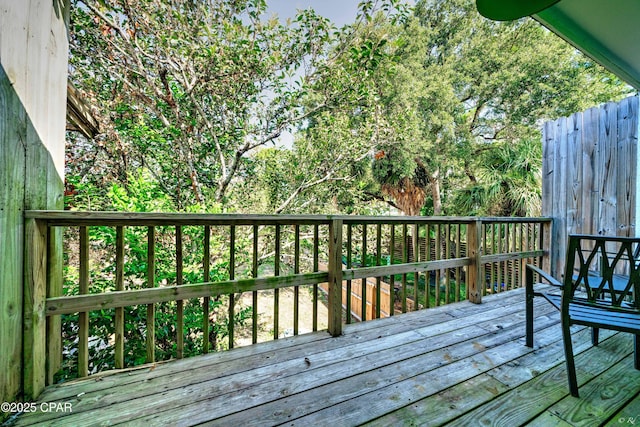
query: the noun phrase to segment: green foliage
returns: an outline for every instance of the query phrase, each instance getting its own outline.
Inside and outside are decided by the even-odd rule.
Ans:
[[[536,216],[541,214],[541,199],[542,179],[541,175],[542,161],[542,147],[538,140],[521,140],[515,144],[497,143],[489,149],[481,152],[477,160],[478,182],[457,192],[453,202],[454,208],[460,209],[459,213],[470,213],[474,215],[505,216]]]
[[[203,311],[202,303],[199,299],[184,301],[184,311],[185,357],[202,353],[203,340],[208,338],[216,351],[228,347],[229,321],[226,309],[229,304],[229,296],[222,296],[211,301],[211,331],[209,337],[202,337]],[[146,171],[141,171],[135,176],[130,176],[126,188],[114,183],[107,194],[108,206],[122,211],[137,212],[161,211],[170,209],[173,203]],[[90,254],[90,294],[115,291],[115,261],[116,231],[115,227],[98,226],[89,228]],[[114,368],[114,327],[115,309],[90,311],[90,368],[91,373]],[[126,289],[139,289],[147,287],[147,265],[148,244],[146,227],[124,227],[125,252],[124,279]],[[125,323],[125,366],[132,366],[144,363],[146,359],[146,306],[124,307]],[[175,229],[171,227],[156,227],[155,256],[155,286],[175,285],[177,281],[175,263]],[[155,303],[156,360],[165,360],[177,357],[176,340],[176,302]],[[204,281],[202,265],[204,227],[183,227],[183,283],[200,283]],[[77,376],[77,353],[78,315],[63,315],[63,343],[65,359],[62,371],[58,375],[58,380],[68,380]],[[79,273],[77,253],[78,235],[71,229],[66,229],[65,241],[64,295],[77,295],[79,291]],[[220,261],[210,265],[210,280],[215,281],[229,280],[229,261]],[[217,233],[211,237],[211,253],[216,254],[228,252],[228,235]],[[251,316],[251,307],[237,307],[233,321],[236,326],[243,326]],[[237,252],[235,257],[238,263],[247,264],[248,253]]]

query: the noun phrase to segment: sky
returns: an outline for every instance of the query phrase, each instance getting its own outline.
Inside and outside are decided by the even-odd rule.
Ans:
[[[268,13],[275,13],[282,21],[295,16],[296,10],[312,8],[320,15],[329,19],[338,27],[353,22],[356,18],[358,7],[360,0],[267,0],[268,9]]]

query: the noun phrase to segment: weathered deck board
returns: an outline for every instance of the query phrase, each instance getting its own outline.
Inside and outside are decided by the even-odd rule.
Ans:
[[[326,332],[320,332],[127,371],[95,377],[47,388],[39,402],[71,402],[74,413],[39,412],[18,417],[16,425],[98,425],[109,424],[146,425],[322,425],[345,426],[365,424],[376,425],[518,425],[529,422],[540,425],[550,422],[564,425],[596,425],[610,420],[634,417],[640,402],[635,397],[640,391],[640,371],[633,370],[631,336],[602,331],[601,344],[595,348],[590,345],[589,330],[576,328],[574,343],[582,399],[568,397],[558,312],[543,300],[535,304],[535,349],[524,347],[524,295],[521,289],[487,297],[480,306],[466,302],[388,318],[345,326],[343,337],[331,338]]]

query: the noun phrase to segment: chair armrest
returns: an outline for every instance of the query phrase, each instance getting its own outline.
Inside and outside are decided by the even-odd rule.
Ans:
[[[562,284],[548,273],[541,269],[535,266],[536,265],[527,264],[526,268],[538,274],[541,278],[545,280],[551,285],[560,288],[562,288]]]

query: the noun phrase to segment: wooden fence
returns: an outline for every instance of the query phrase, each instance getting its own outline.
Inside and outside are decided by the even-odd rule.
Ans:
[[[567,237],[569,233],[632,237],[637,235],[638,171],[638,96],[625,99],[618,103],[611,103],[550,122],[546,123],[543,130],[543,215],[554,219],[551,271],[555,276],[564,270],[563,261],[566,253]]]
[[[315,331],[318,325],[319,283],[328,282],[326,301],[328,330],[333,336],[341,335],[342,323],[353,321],[353,299],[346,297],[359,285],[359,307],[362,319],[381,318],[383,282],[389,283],[388,302],[400,312],[467,299],[480,304],[483,294],[522,286],[522,273],[525,262],[541,264],[549,250],[550,220],[543,218],[459,218],[225,215],[37,211],[26,212],[29,267],[25,288],[25,314],[32,320],[25,323],[24,339],[33,349],[33,358],[27,361],[24,380],[36,396],[46,383],[52,383],[61,365],[60,316],[69,316],[62,330],[71,330],[79,377],[99,370],[90,359],[94,337],[89,334],[91,313],[113,313],[113,323],[106,326],[105,347],[112,341],[113,368],[125,368],[125,335],[138,329],[146,341],[146,354],[141,362],[157,361],[158,336],[163,335],[176,350],[167,357],[183,357],[196,339],[202,341],[202,352],[210,351],[212,325],[212,311],[224,312],[229,348],[234,346],[239,296],[243,293],[251,293],[253,302],[248,315],[253,342],[257,341],[259,295],[268,292],[273,301],[273,339],[277,339],[288,325],[280,325],[279,291],[284,288],[293,289],[295,296],[292,331],[298,335],[300,316],[311,316]],[[67,291],[58,294],[49,284],[60,279],[48,273],[49,258],[48,238],[60,228],[72,230],[73,243],[66,241]],[[307,313],[300,312],[297,301],[301,291],[306,288],[312,293],[314,308]],[[169,324],[158,325],[161,306],[168,303],[174,304],[163,315],[170,315]],[[423,236],[430,247],[443,248],[434,252],[419,249],[419,236]],[[199,307],[197,326],[184,310],[189,307]],[[397,241],[403,242],[402,260],[392,256]],[[94,287],[99,275],[107,287]],[[408,260],[410,245],[417,258]],[[320,262],[327,263],[327,272],[319,268]],[[130,307],[138,307],[144,310],[129,313]],[[267,263],[270,271],[259,271]]]

